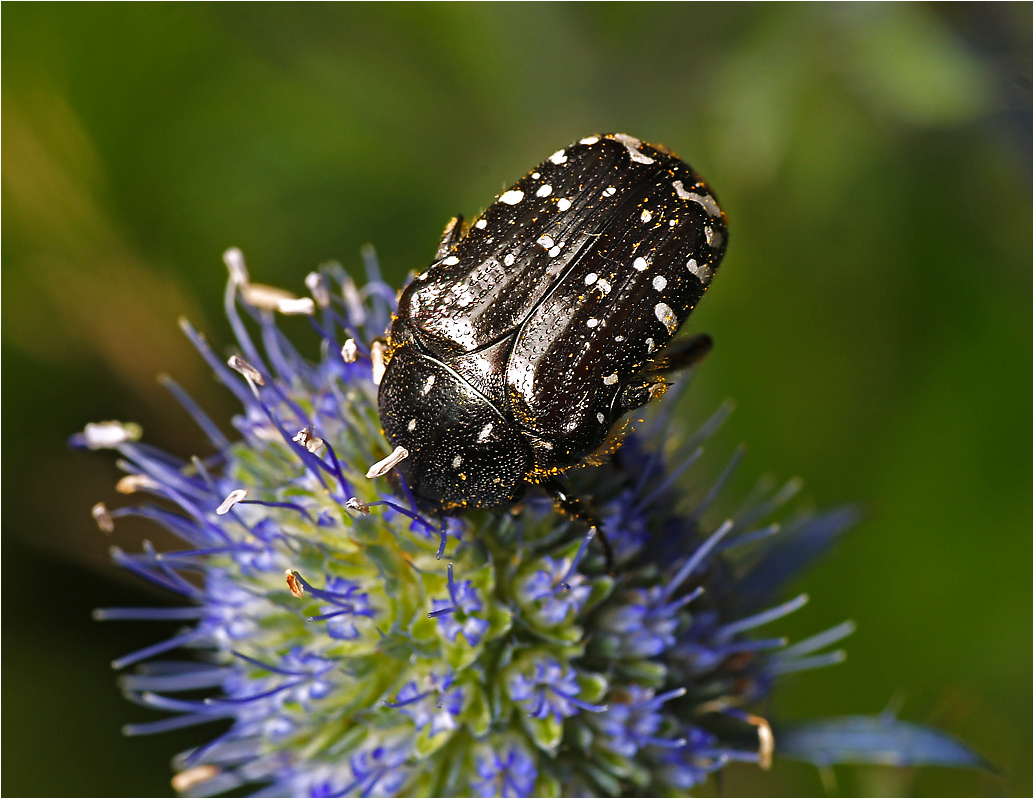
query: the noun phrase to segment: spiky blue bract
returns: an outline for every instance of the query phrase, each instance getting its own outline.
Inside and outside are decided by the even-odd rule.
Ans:
[[[162,720],[127,726],[129,735],[221,722],[223,731],[176,758],[174,786],[185,794],[214,794],[235,789],[294,796],[679,794],[688,791],[732,759],[767,764],[781,749],[767,721],[748,710],[769,695],[780,675],[838,662],[844,654],[827,649],[854,629],[846,623],[793,645],[762,630],[807,601],[776,599],[782,583],[851,524],[854,511],[794,515],[781,527],[770,520],[799,487],[760,485],[737,516],[710,530],[702,521],[740,455],[713,485],[687,495],[680,477],[729,410],[724,407],[682,446],[673,446],[664,411],[625,442],[610,463],[570,474],[578,495],[592,499],[615,552],[613,576],[582,526],[557,514],[547,498],[533,493],[514,511],[438,519],[417,506],[406,484],[395,476],[366,479],[367,468],[388,453],[377,416],[376,345],[393,311],[395,292],[379,280],[372,253],[367,254],[368,281],[361,291],[339,266],[328,266],[306,280],[313,297],[300,299],[251,283],[238,252],[230,251],[226,309],[237,340],[233,350],[219,354],[186,322],[183,330],[243,407],[230,438],[172,381],[165,382],[209,437],[213,450],[194,457],[175,457],[138,442],[140,429],[112,422],[89,426],[73,443],[118,450],[126,475],[119,490],[153,499],[115,510],[93,509],[104,530],[126,515],[146,516],[183,540],[182,550],[113,554],[118,564],[183,598],[184,608],[104,610],[101,619],[180,619],[187,624],[175,637],[117,660],[117,668],[137,667],[120,682],[130,701],[172,714]],[[835,735],[810,739],[801,727],[788,734],[789,755],[854,760],[899,738],[839,725]],[[317,363],[302,358],[276,325],[276,312],[309,313],[322,352]],[[902,762],[962,760],[932,738],[914,738],[900,750]]]

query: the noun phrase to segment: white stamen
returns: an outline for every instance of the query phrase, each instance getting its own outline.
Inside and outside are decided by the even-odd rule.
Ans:
[[[388,473],[399,463],[409,456],[409,451],[402,446],[396,446],[392,453],[385,458],[372,465],[365,476],[369,479],[374,479],[382,476]]]
[[[259,309],[273,311],[278,310],[279,302],[296,299],[296,295],[288,291],[275,287],[263,284],[245,284],[240,286],[241,297],[245,303]]]
[[[250,382],[259,385],[264,385],[264,378],[256,368],[239,356],[235,355],[229,358],[227,362],[228,365],[243,376]]]
[[[330,304],[330,295],[323,277],[319,272],[310,272],[305,279],[305,284],[309,289],[317,305],[322,308],[327,308]]]
[[[310,428],[303,428],[294,436],[292,440],[303,445],[309,452],[314,453],[318,451],[325,443],[323,439],[313,436]]]
[[[111,534],[114,530],[114,522],[104,502],[99,502],[92,507],[91,514],[96,522],[100,530],[107,534]]]
[[[223,260],[229,271],[231,280],[239,286],[246,286],[249,282],[249,276],[243,255],[239,248],[233,247],[226,250],[223,254]]]
[[[370,510],[369,506],[359,500],[355,497],[351,497],[346,501],[345,506],[347,508],[358,512],[364,515],[370,514]]]
[[[237,489],[230,492],[216,510],[216,515],[224,515],[228,513],[232,507],[248,496],[248,489]]]
[[[505,204],[510,205],[515,205],[521,202],[524,197],[523,191],[516,189],[510,189],[499,197],[499,200]]]
[[[341,353],[343,361],[347,363],[354,363],[357,359],[358,353],[357,344],[353,338],[348,338],[345,342],[342,348]]]
[[[292,299],[282,299],[277,303],[276,310],[285,315],[314,315],[316,306],[314,299],[307,297]]]
[[[138,424],[115,421],[107,421],[96,423],[88,423],[84,428],[82,438],[87,448],[94,450],[114,448],[121,444],[139,440],[142,435],[142,429]]]
[[[155,480],[149,476],[140,474],[127,475],[120,479],[116,485],[116,489],[119,493],[126,494],[132,494],[139,490],[153,490],[159,488],[160,484]]]
[[[758,757],[758,766],[764,770],[771,769],[773,755],[775,747],[775,742],[773,732],[769,723],[766,719],[748,713],[746,717],[747,722],[756,727],[759,742]]]
[[[385,351],[385,347],[383,343],[379,341],[374,341],[371,345],[372,379],[375,385],[379,386],[383,377],[386,368],[384,360]]]
[[[301,599],[304,595],[304,586],[301,580],[300,574],[296,571],[288,568],[285,572],[286,583],[293,596]]]
[[[360,326],[364,324],[366,320],[366,313],[361,294],[358,290],[354,282],[351,278],[346,278],[342,285],[342,294],[350,322],[356,326]]]
[[[186,794],[194,788],[219,776],[221,770],[217,765],[205,764],[190,768],[175,774],[171,781],[171,785],[178,794]]]

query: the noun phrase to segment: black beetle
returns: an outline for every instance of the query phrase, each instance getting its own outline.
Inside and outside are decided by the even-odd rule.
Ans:
[[[416,496],[446,511],[462,506],[493,507],[516,503],[529,483],[541,484],[565,511],[598,526],[564,491],[556,476],[567,468],[595,461],[616,447],[621,417],[665,390],[664,374],[698,360],[711,346],[704,335],[664,349],[704,293],[726,250],[727,222],[710,189],[690,166],[666,149],[621,133],[587,137],[553,154],[503,194],[468,229],[458,216],[445,229],[434,263],[403,291],[384,346],[384,369],[379,388],[379,418],[395,453],[369,470],[372,478],[397,465]]]

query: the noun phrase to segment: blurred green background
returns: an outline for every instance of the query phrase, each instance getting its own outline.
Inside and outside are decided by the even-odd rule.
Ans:
[[[169,794],[168,758],[205,732],[123,740],[120,724],[151,717],[121,700],[108,661],[172,631],[143,625],[92,623],[91,607],[155,601],[146,589],[107,565],[111,542],[135,550],[155,529],[124,522],[108,541],[88,517],[95,500],[118,504],[112,457],[67,452],[65,438],[89,420],[116,418],[140,421],[149,441],[183,454],[208,450],[184,414],[153,378],[168,371],[223,422],[235,409],[176,329],[185,314],[219,344],[230,340],[220,309],[226,246],[242,247],[255,279],[303,291],[303,275],[323,260],[338,259],[359,275],[358,247],[372,241],[392,282],[429,263],[442,225],[457,211],[471,217],[542,157],[588,133],[620,130],[674,148],[714,185],[731,219],[731,249],[716,283],[689,326],[712,333],[717,344],[683,403],[685,425],[698,422],[728,396],[739,408],[708,452],[712,475],[741,439],[751,447],[727,504],[763,473],[805,477],[807,501],[823,506],[858,500],[868,519],[799,583],[814,601],[781,628],[797,637],[851,617],[859,623],[845,664],[783,686],[773,708],[783,718],[881,711],[893,698],[904,699],[902,716],[950,730],[999,765],[1005,776],[935,770],[836,769],[840,793],[1031,795],[1031,529],[1031,5],[649,5],[166,5],[3,4],[2,129],[3,565],[4,794]],[[765,775],[746,765],[727,770],[726,794],[814,795],[824,790],[814,769],[784,764]]]

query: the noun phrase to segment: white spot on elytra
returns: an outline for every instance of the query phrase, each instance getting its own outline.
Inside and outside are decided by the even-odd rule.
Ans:
[[[453,458],[452,463],[452,467],[455,469],[459,469],[463,462],[463,458],[458,455]]]
[[[553,163],[558,165],[566,163],[568,159],[565,153],[565,150],[561,149],[556,152],[549,157],[549,160]]]
[[[716,249],[722,246],[723,241],[723,237],[721,233],[710,226],[705,226],[705,236],[709,246]]]
[[[484,443],[490,436],[492,432],[493,427],[493,423],[487,423],[481,430],[478,435],[477,440],[478,443]]]
[[[475,224],[476,229],[485,229],[487,226],[487,221],[484,219],[479,219]]]
[[[681,181],[673,181],[673,185],[679,198],[695,202],[699,204],[710,217],[719,217],[721,212],[713,197],[706,194],[702,195],[694,192],[690,192],[685,189]]]
[[[557,202],[557,207],[561,212],[568,210],[572,204],[570,200],[566,198],[560,198]]]
[[[457,265],[459,262],[459,258],[455,256],[450,256],[443,260],[443,264],[449,266]]]
[[[589,328],[595,328],[599,324],[599,320],[595,318],[589,318],[586,323]]]
[[[596,417],[599,423],[602,424],[605,422],[605,417],[603,413],[599,412],[597,412]]]
[[[515,261],[515,256],[512,254],[507,254],[503,260],[505,266],[512,266]]]
[[[531,178],[534,179],[538,179],[541,177],[540,173],[536,171],[531,174]]]
[[[599,136],[592,136],[581,139],[579,143],[584,145],[591,146],[599,141]]]
[[[695,259],[690,259],[687,263],[687,269],[695,276],[706,286],[710,283],[713,273],[709,265],[705,264],[698,264]]]
[[[555,242],[551,237],[547,235],[543,235],[536,240],[536,243],[548,250],[554,246]]]
[[[649,164],[655,163],[655,159],[640,152],[638,148],[642,146],[642,142],[638,139],[627,134],[613,134],[612,138],[624,144],[629,153],[631,160],[636,163]]]
[[[596,288],[604,295],[609,294],[612,288],[610,283],[604,279],[600,278],[596,283]]]
[[[425,396],[429,393],[433,386],[435,382],[435,376],[430,374],[425,381],[421,389],[421,395]]]
[[[647,338],[646,340],[647,350],[648,355],[653,352],[655,347],[655,341],[651,338]]]
[[[661,275],[658,275],[653,278],[652,284],[654,289],[658,291],[663,291],[667,285],[667,281],[665,277]]]
[[[545,197],[552,193],[552,187],[548,184],[543,184],[536,192],[536,196],[541,197]]]
[[[550,258],[555,257],[560,254],[561,249],[561,245],[557,245],[549,249],[548,254]]]
[[[417,423],[416,418],[411,419],[407,425],[407,429],[411,432],[415,430]]]
[[[618,382],[618,376],[616,372],[602,378],[605,385],[612,385]]]
[[[633,266],[636,271],[645,271],[648,267],[648,263],[644,257],[638,257],[633,261]]]
[[[619,342],[624,342],[627,338],[623,335],[619,335],[615,336],[615,341],[621,343]]]
[[[648,223],[652,218],[652,212],[648,210],[643,210],[641,213],[640,218],[643,223]]]
[[[523,191],[516,189],[511,189],[500,196],[499,200],[504,203],[510,205],[515,205],[521,202],[524,197]]]
[[[598,277],[595,273],[590,273],[584,277],[584,281],[585,285],[590,286],[597,281]]]
[[[654,306],[654,313],[657,319],[664,324],[670,334],[674,334],[678,327],[678,321],[672,309],[666,304],[662,302]]]
[[[616,188],[612,186],[608,186],[603,193],[604,196],[609,197],[613,196],[617,192]]]
[[[673,227],[677,225],[678,221],[677,219],[671,219],[669,222],[669,227]]]

